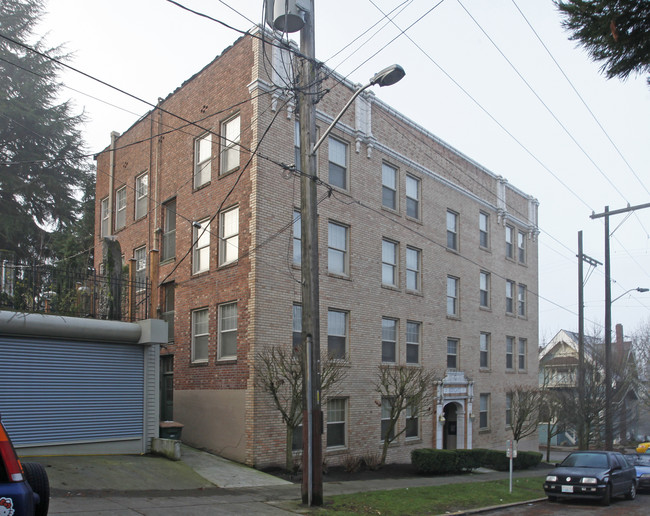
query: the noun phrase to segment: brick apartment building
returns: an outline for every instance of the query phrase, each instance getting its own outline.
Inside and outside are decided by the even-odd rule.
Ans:
[[[360,456],[381,450],[382,403],[372,384],[381,363],[431,367],[440,373],[434,406],[409,421],[409,428],[389,449],[388,462],[407,461],[414,447],[503,448],[509,436],[506,387],[537,384],[538,302],[537,201],[466,157],[367,92],[359,97],[318,151],[318,176],[332,187],[319,186],[320,293],[321,346],[349,358],[349,370],[335,397],[324,401],[324,455],[328,465],[340,462],[347,453]],[[300,330],[300,178],[279,166],[296,162],[296,106],[287,91],[289,52],[245,35],[121,134],[112,133],[111,144],[97,156],[96,246],[108,235],[118,240],[126,260],[134,258],[138,274],[152,277],[154,315],[170,321],[170,339],[162,354],[162,418],[183,422],[183,441],[257,467],[284,463],[285,428],[269,397],[255,386],[255,355],[266,346],[291,345],[294,330]],[[329,70],[321,90],[328,91],[317,105],[317,126],[323,132],[351,96],[355,86]],[[519,446],[536,448],[536,435]]]

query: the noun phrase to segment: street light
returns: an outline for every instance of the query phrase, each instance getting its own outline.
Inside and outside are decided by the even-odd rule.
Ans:
[[[630,289],[611,301],[611,303],[613,303],[617,300],[621,298],[630,292],[635,291],[642,293],[648,292],[650,289],[642,287],[638,287],[636,288]]]
[[[315,154],[317,150],[328,135],[352,103],[359,95],[361,93],[371,86],[378,85],[381,87],[393,85],[401,80],[406,75],[404,70],[399,64],[394,64],[382,70],[374,75],[367,84],[358,89],[348,101],[341,111],[315,144],[312,150],[312,154]]]

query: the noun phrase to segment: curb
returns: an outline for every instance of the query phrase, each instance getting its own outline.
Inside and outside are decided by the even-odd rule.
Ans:
[[[453,516],[461,516],[477,514],[485,513],[497,510],[520,506],[528,504],[531,504],[543,502],[547,500],[545,496],[544,498],[540,498],[505,504],[491,506],[461,511],[450,513],[444,513]]]

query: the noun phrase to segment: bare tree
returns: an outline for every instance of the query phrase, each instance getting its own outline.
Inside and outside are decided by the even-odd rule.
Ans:
[[[525,385],[516,385],[507,389],[506,392],[509,414],[509,425],[515,442],[533,434],[538,430],[540,408],[540,404],[542,397],[542,392],[538,387]]]
[[[302,424],[303,399],[302,395],[303,383],[303,378],[301,366],[301,354],[288,347],[278,346],[271,346],[256,354],[256,385],[271,396],[274,406],[280,413],[286,429],[285,469],[293,470],[293,444],[294,430]],[[347,361],[324,356],[321,360],[321,395],[323,399],[334,390],[336,386],[347,374]]]
[[[403,414],[409,409],[411,418],[418,418],[420,413],[427,409],[432,400],[434,383],[438,377],[434,372],[418,367],[400,365],[396,366],[379,365],[375,386],[375,391],[381,395],[381,400],[378,404],[382,409],[382,424],[381,428],[383,443],[380,465],[385,465],[388,448],[391,443],[407,430],[408,424],[398,430],[398,422]]]

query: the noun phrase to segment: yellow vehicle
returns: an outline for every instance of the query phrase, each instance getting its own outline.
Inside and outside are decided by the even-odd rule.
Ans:
[[[637,446],[636,451],[638,453],[646,453],[647,451],[650,447],[650,442],[644,442],[642,443],[641,443]]]

